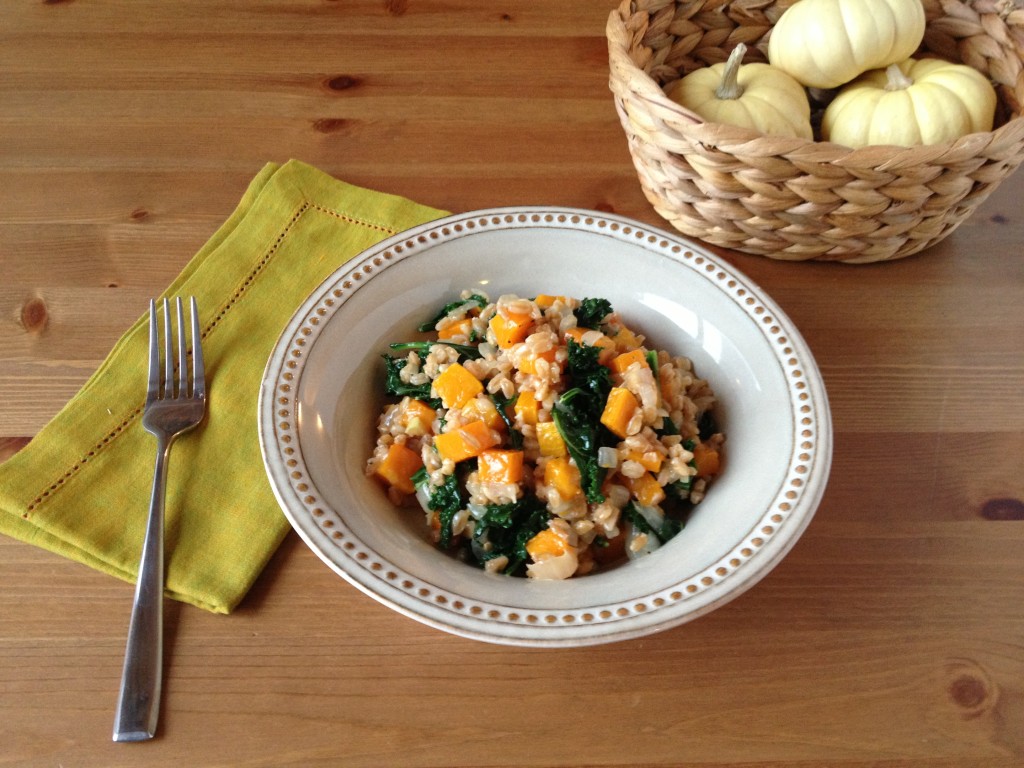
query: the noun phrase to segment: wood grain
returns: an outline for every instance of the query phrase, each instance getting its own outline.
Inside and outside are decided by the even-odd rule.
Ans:
[[[143,746],[109,743],[132,587],[10,538],[0,543],[0,766],[661,766],[903,768],[1006,767],[1024,763],[1024,428],[1023,175],[1015,174],[950,238],[917,257],[881,265],[793,264],[718,250],[765,289],[793,319],[817,356],[828,390],[837,435],[832,479],[812,526],[783,563],[752,591],[696,622],[645,639],[581,650],[522,650],[477,643],[432,630],[384,608],[336,577],[292,534],[238,611],[227,618],[168,603],[168,666],[160,736]],[[400,0],[245,3],[217,0],[138,5],[120,1],[0,2],[0,461],[18,451],[72,397],[123,333],[225,219],[264,162],[299,158],[345,180],[453,211],[539,202],[612,211],[664,226],[642,196],[608,90],[604,23],[611,4]]]

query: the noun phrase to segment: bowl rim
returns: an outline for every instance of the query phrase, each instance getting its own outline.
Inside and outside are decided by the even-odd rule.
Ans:
[[[584,209],[555,206],[517,206],[484,209],[442,217],[389,237],[342,264],[298,307],[282,331],[265,368],[258,404],[259,439],[268,478],[282,511],[300,537],[329,567],[363,592],[391,608],[422,623],[467,638],[508,645],[553,647],[590,645],[644,636],[693,620],[740,596],[767,575],[787,554],[809,524],[824,494],[832,457],[831,417],[824,384],[808,345],[783,310],[745,275],[695,242],[653,226],[622,216]],[[734,303],[753,318],[761,332],[783,340],[788,360],[783,361],[794,419],[813,423],[814,447],[790,464],[799,484],[778,491],[788,493],[782,513],[771,504],[756,524],[727,555],[687,582],[647,590],[611,611],[603,606],[539,611],[540,617],[518,607],[467,599],[420,583],[354,536],[336,510],[325,510],[339,519],[330,532],[313,519],[314,504],[324,505],[309,489],[310,478],[294,471],[296,461],[303,468],[297,418],[279,419],[280,408],[297,409],[304,353],[311,348],[329,318],[366,284],[389,267],[449,239],[500,229],[538,229],[566,227],[640,245],[687,267],[721,289],[727,286]],[[782,351],[773,338],[772,349],[778,359]]]

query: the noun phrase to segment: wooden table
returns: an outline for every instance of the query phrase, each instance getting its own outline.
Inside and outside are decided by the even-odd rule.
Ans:
[[[1024,175],[1017,173],[952,237],[920,256],[876,266],[793,264],[735,253],[721,254],[769,291],[802,330],[818,359],[831,397],[836,435],[832,478],[819,513],[789,557],[751,592],[696,622],[644,639],[579,650],[523,650],[468,641],[422,626],[379,605],[341,580],[291,534],[240,609],[228,618],[169,603],[167,676],[160,733],[152,743],[119,745],[109,741],[132,586],[16,541],[0,538],[0,766],[649,766],[656,765],[894,767],[1015,766],[1024,763],[1024,263]],[[401,0],[253,3],[206,0],[146,3],[0,1],[0,457],[16,452],[72,397],[121,334],[230,213],[251,178],[269,160],[303,159],[340,178],[450,210],[541,203],[595,208],[662,224],[641,194],[608,90],[604,23],[612,4]]]

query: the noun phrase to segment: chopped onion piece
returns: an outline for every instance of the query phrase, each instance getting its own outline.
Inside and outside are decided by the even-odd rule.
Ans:
[[[656,535],[646,533],[638,530],[637,526],[631,524],[627,529],[625,548],[627,556],[630,560],[634,560],[652,553],[660,547],[661,543]]]
[[[423,483],[416,488],[416,498],[420,504],[423,510],[429,514],[432,511],[429,506],[430,494],[430,483]]]
[[[618,466],[618,451],[613,447],[601,446],[598,451],[598,464],[601,468],[612,469]]]
[[[664,523],[664,511],[657,507],[648,506],[635,503],[634,507],[637,511],[645,520],[650,527],[656,531],[661,530]]]
[[[571,548],[561,555],[549,557],[527,565],[527,573],[529,578],[543,580],[559,580],[568,578],[574,574],[578,566],[578,560],[577,553]]]

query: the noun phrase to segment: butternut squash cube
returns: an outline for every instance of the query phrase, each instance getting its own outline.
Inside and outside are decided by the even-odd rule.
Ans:
[[[541,456],[558,457],[567,455],[567,448],[555,422],[544,422],[536,424],[536,433],[538,441]]]
[[[520,360],[518,370],[525,374],[532,375],[538,373],[536,363],[538,359],[544,359],[550,364],[555,362],[557,351],[555,347],[540,353],[523,356]]]
[[[497,313],[489,320],[489,325],[495,336],[496,342],[499,348],[506,349],[519,342],[524,340],[533,324],[532,316],[528,314],[510,314],[506,316]]]
[[[485,389],[483,384],[465,368],[457,362],[450,365],[434,380],[432,388],[436,396],[440,397],[445,408],[461,408]]]
[[[720,470],[720,459],[719,452],[715,449],[703,443],[699,443],[693,448],[694,461],[697,471],[697,476],[701,478],[707,478],[718,474]]]
[[[548,486],[554,488],[563,499],[571,499],[582,493],[580,473],[577,467],[571,463],[569,457],[553,457],[546,462],[544,470],[544,483]]]
[[[539,403],[531,391],[521,391],[517,398],[514,407],[514,412],[518,420],[525,425],[533,425],[537,424],[539,408]]]
[[[621,374],[625,372],[633,363],[639,363],[644,367],[649,367],[646,355],[643,349],[637,348],[617,355],[611,360],[609,366],[613,372]]]
[[[475,420],[453,430],[434,437],[434,444],[442,458],[451,460],[457,463],[466,459],[477,456],[482,452],[496,445],[498,441],[491,429],[481,420]]]
[[[550,307],[557,301],[561,301],[565,303],[569,300],[564,296],[560,296],[541,294],[535,297],[534,302],[537,306],[543,309],[546,309]]]
[[[631,451],[626,455],[626,459],[637,462],[650,472],[656,473],[660,471],[663,461],[663,456],[655,451],[642,452],[638,451]]]
[[[390,446],[386,457],[376,468],[375,473],[392,486],[404,493],[410,494],[415,492],[415,488],[411,478],[423,465],[420,455],[403,444],[394,443]]]
[[[630,479],[629,484],[632,493],[639,503],[645,506],[654,506],[661,503],[665,499],[666,495],[664,490],[653,475],[649,473],[644,473],[640,478]]]
[[[526,544],[526,551],[535,562],[545,557],[557,557],[565,554],[568,548],[566,539],[550,528],[546,528],[534,535]]]
[[[506,425],[496,406],[491,398],[485,395],[476,397],[465,404],[461,410],[467,421],[480,420],[484,421],[487,426],[500,432],[505,430]]]
[[[620,438],[625,439],[629,434],[628,430],[632,419],[639,406],[635,396],[628,389],[621,387],[613,387],[609,393],[600,421],[614,434]]]
[[[631,330],[623,326],[619,330],[612,338],[616,347],[620,351],[625,352],[635,348],[639,347],[642,342],[642,337],[636,334]]]
[[[524,453],[519,450],[495,449],[482,451],[478,457],[478,479],[482,482],[490,482],[508,484],[518,483],[522,480]]]
[[[566,340],[572,340],[579,345],[583,344],[582,338],[587,329],[577,326],[575,326],[566,330],[564,334]]]
[[[468,338],[472,329],[472,319],[467,317],[449,324],[437,332],[439,340],[448,340],[458,336],[463,336]]]
[[[401,423],[407,434],[414,436],[422,436],[432,431],[432,424],[436,416],[434,409],[421,400],[410,398],[404,404],[401,419]]]

